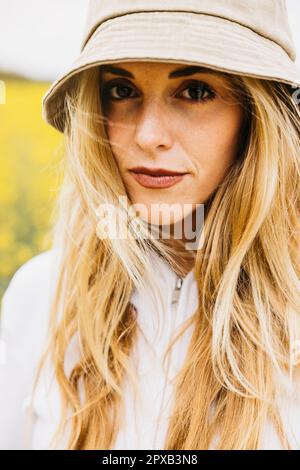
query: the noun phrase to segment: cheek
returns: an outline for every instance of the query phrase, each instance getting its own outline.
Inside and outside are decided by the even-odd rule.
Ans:
[[[128,131],[125,124],[128,122],[128,118],[122,110],[122,108],[114,106],[105,100],[104,100],[102,105],[102,109],[103,113],[106,132],[112,146],[113,142],[119,142],[120,139],[124,140]]]
[[[126,149],[129,149],[129,143],[132,142],[132,130],[124,124],[119,120],[115,120],[110,117],[105,126],[108,139],[113,153],[118,164],[120,165],[122,161],[126,158]]]
[[[219,145],[222,150],[223,148],[223,153],[226,157],[227,154],[229,160],[233,160],[237,155],[240,132],[243,120],[243,111],[241,107],[236,105],[226,107],[223,114],[220,114],[220,118],[216,124],[218,125],[218,132],[220,137],[219,141]]]
[[[198,174],[215,176],[217,180],[224,174],[237,155],[240,131],[243,117],[243,113],[240,106],[232,105],[221,106],[210,113],[206,113],[205,118],[192,123],[188,128],[188,134],[185,140],[187,153],[192,156],[192,161]]]

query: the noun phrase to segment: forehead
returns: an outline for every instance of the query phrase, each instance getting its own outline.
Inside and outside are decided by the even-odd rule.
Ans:
[[[174,69],[180,68],[189,65],[184,63],[173,63],[160,61],[138,60],[133,61],[115,62],[111,64],[104,64],[103,67],[105,68],[111,66],[119,67],[133,71],[139,72],[140,71],[149,71],[153,70],[157,71],[160,70],[166,73]]]
[[[199,65],[192,65],[184,63],[174,63],[154,61],[129,61],[127,62],[117,62],[108,64],[104,64],[100,66],[101,73],[108,73],[116,75],[121,75],[128,78],[136,78],[144,76],[152,75],[164,77],[169,79],[173,79],[196,74],[197,73],[203,73],[210,74],[221,77],[221,72]]]

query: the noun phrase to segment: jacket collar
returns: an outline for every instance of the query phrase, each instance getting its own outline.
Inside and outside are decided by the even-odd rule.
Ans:
[[[159,293],[146,282],[144,287],[134,289],[132,295],[131,302],[136,308],[141,316],[143,311],[147,315],[151,315],[151,313],[160,311],[163,316],[173,315],[174,307],[178,314],[184,317],[190,316],[197,307],[198,299],[198,293],[197,284],[195,279],[194,268],[188,272],[186,276],[182,278],[178,276],[167,261],[152,251],[149,255],[149,259],[155,272],[158,289]]]

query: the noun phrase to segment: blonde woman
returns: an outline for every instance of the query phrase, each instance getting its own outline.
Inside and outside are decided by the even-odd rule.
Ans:
[[[300,79],[284,1],[156,1],[91,1],[86,31],[79,59],[49,90],[43,100],[44,118],[65,135],[66,153],[63,182],[53,227],[53,248],[30,259],[14,275],[2,301],[1,338],[8,354],[0,372],[1,407],[0,436],[1,448],[124,449],[300,449],[300,393],[299,366],[300,314],[299,197],[300,179],[298,86]]]

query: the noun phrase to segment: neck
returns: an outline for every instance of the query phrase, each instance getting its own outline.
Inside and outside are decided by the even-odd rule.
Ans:
[[[168,230],[165,230],[166,238],[163,237],[163,230],[162,226],[156,227],[159,228],[159,238],[163,244],[172,249],[171,261],[168,260],[174,272],[180,277],[184,277],[193,269],[195,262],[197,251],[196,249],[192,250],[187,248],[188,244],[191,240],[185,237],[184,224],[185,220],[184,220],[180,221],[175,225],[181,224],[181,230],[178,232],[181,234],[180,238],[174,234],[175,230],[174,224],[168,226]],[[193,213],[192,226],[195,234],[195,218]]]
[[[162,240],[164,244],[173,249],[173,255],[170,264],[175,273],[180,277],[184,277],[194,268],[196,254],[196,250],[190,250],[186,249],[185,245],[181,240],[171,237],[168,239],[164,239]]]

